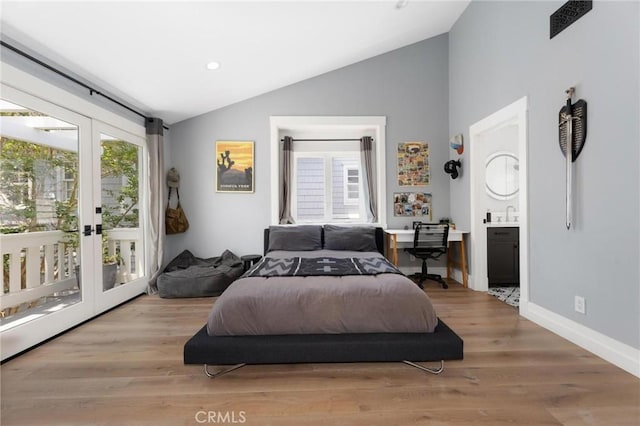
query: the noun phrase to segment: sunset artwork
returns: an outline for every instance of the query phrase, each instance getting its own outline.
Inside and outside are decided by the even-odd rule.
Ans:
[[[216,141],[216,192],[248,192],[250,193],[254,191],[254,141]]]

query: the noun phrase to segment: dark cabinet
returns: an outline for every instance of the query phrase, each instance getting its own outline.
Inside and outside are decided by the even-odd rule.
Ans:
[[[519,286],[519,228],[515,227],[489,227],[487,230],[487,250],[488,282],[490,287],[495,286],[502,286],[506,285]]]

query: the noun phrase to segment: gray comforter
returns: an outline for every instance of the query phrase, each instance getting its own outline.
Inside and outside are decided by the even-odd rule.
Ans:
[[[317,334],[358,333],[392,333],[433,332],[437,323],[436,313],[428,296],[404,275],[384,273],[372,276],[351,275],[347,276],[266,277],[244,277],[237,280],[217,299],[208,318],[207,329],[209,335],[223,336],[234,335]],[[312,257],[322,256],[368,258],[381,255],[376,253],[320,250],[309,252],[286,252],[274,251],[269,253],[271,258]]]

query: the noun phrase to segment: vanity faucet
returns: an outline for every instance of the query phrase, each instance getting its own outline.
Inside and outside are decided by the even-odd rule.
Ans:
[[[515,207],[511,205],[508,205],[506,209],[506,216],[505,220],[506,222],[510,222],[509,211],[511,208],[515,214]]]

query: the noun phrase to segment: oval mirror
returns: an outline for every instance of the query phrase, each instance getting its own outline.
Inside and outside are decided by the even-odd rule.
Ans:
[[[506,200],[514,198],[517,194],[519,190],[519,162],[518,158],[515,154],[508,152],[497,152],[490,155],[486,161],[485,170],[486,190],[489,196],[499,200]]]

